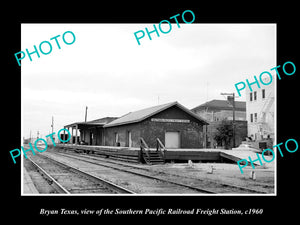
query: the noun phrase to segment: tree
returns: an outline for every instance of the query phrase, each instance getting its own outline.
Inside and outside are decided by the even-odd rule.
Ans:
[[[216,133],[214,135],[214,140],[217,142],[218,146],[224,146],[226,150],[230,148],[230,144],[233,137],[233,132],[232,121],[229,121],[225,119],[224,120],[223,119],[219,125],[218,125],[216,129]]]

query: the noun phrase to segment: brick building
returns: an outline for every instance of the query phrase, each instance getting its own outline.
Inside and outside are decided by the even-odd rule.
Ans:
[[[226,100],[218,100],[214,99],[198,106],[190,110],[208,121],[213,122],[220,121],[224,119],[231,120],[233,119],[233,109],[231,104]],[[240,101],[235,101],[235,120],[245,121],[246,119],[246,102]]]
[[[152,107],[129,113],[105,125],[104,124],[105,134],[105,145],[111,146],[116,145],[130,147],[140,147],[139,143],[140,137],[144,138],[149,147],[156,147],[156,139],[159,138],[165,146],[167,148],[203,148],[204,137],[203,128],[204,125],[208,124],[207,122],[177,102],[174,102]]]
[[[72,129],[70,133],[74,136],[73,130],[75,129],[75,136],[78,136],[78,130],[80,133],[80,140],[74,142],[80,143],[84,142],[85,144],[92,145],[112,146],[131,147],[140,147],[140,138],[143,138],[150,148],[156,148],[156,139],[159,138],[166,148],[203,148],[205,139],[203,131],[204,125],[208,124],[206,121],[177,102],[172,102],[166,104],[155,106],[129,113],[119,118],[111,117],[107,117],[96,120],[85,122],[79,122],[66,125],[65,128]],[[71,144],[75,140],[72,138]]]
[[[214,148],[218,145],[214,139],[216,132],[217,127],[220,125],[222,120],[233,121],[233,107],[229,101],[225,100],[211,100],[190,110],[208,121],[209,123],[206,130],[206,138],[207,136],[206,144],[206,148]],[[235,146],[233,146],[233,139],[231,140],[230,147],[235,147],[241,144],[241,143],[247,136],[247,132],[246,109],[246,102],[240,101],[235,101]],[[223,144],[221,147],[225,147]],[[217,146],[220,147],[220,145]]]

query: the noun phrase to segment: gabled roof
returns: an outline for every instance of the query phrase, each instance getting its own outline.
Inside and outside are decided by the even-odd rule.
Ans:
[[[175,105],[193,117],[200,121],[204,124],[208,124],[206,121],[188,109],[177,102],[173,102],[165,104],[151,107],[140,110],[126,114],[123,116],[103,126],[106,127],[111,127],[116,126],[133,123],[139,122],[148,118]]]
[[[232,105],[226,100],[218,100],[214,99],[216,100],[212,100],[198,106],[190,110],[195,111],[201,109],[207,109],[205,108],[211,109],[228,110],[232,110]],[[235,101],[235,109],[241,111],[246,111],[246,102],[242,101]]]

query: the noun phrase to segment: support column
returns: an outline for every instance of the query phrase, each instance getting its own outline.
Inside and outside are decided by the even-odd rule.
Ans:
[[[71,144],[73,144],[73,126],[71,126],[72,131],[71,132]]]
[[[63,131],[63,140],[65,140],[65,130]],[[65,142],[63,142],[63,145],[65,145]],[[64,130],[65,128],[66,129],[65,125],[64,128]]]
[[[208,148],[207,145],[208,136],[207,133],[207,126],[209,125],[204,125],[203,134],[204,132],[204,148]]]
[[[76,124],[76,126],[75,130],[76,128],[75,133],[75,145],[79,144],[77,142],[78,128],[78,124]]]

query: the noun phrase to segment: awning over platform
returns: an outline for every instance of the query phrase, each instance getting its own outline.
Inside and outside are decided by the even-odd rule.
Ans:
[[[75,129],[75,144],[77,144],[78,140],[78,129],[81,130],[96,128],[101,128],[106,124],[118,118],[119,117],[105,117],[103,118],[102,118],[85,122],[75,122],[64,126],[64,128],[69,129],[71,128],[71,134],[72,138],[70,139],[70,143],[73,144],[73,140],[74,134],[73,130]]]

